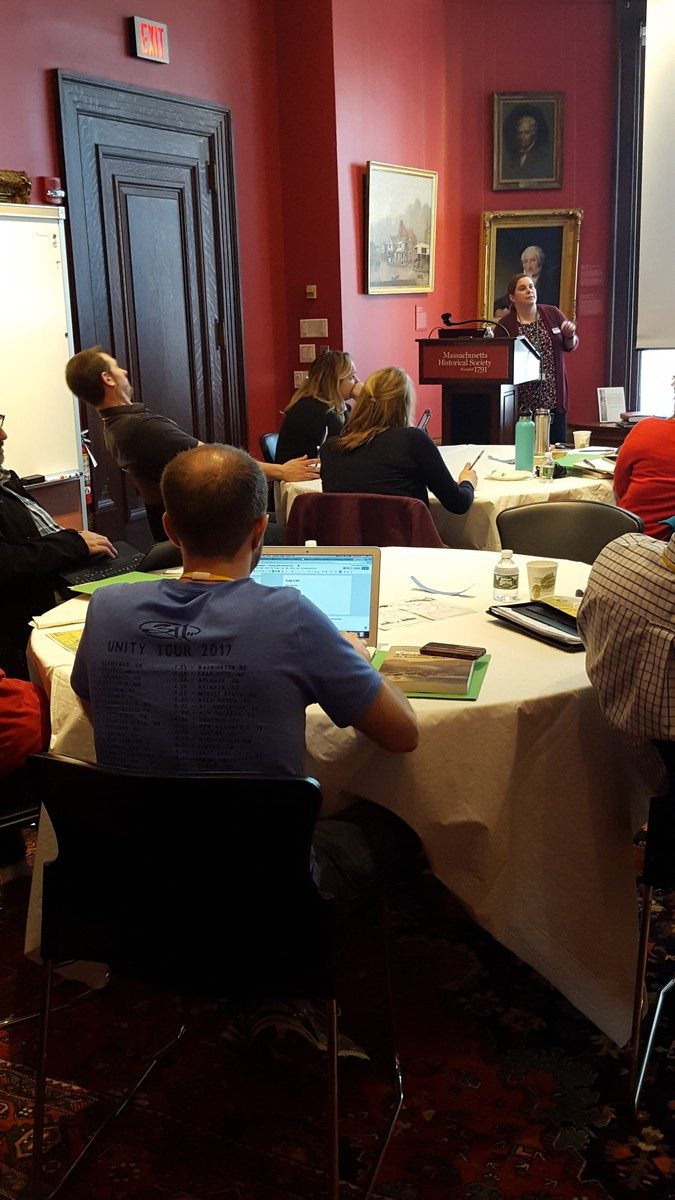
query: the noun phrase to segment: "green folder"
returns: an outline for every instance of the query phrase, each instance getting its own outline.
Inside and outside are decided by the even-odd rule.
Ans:
[[[410,698],[444,699],[465,701],[467,700],[474,701],[478,698],[491,658],[491,654],[485,654],[475,661],[474,668],[469,689],[465,694],[440,695],[436,693],[426,693],[422,691],[406,691],[405,694]],[[379,670],[387,655],[387,651],[377,651],[372,657],[371,662],[374,668]]]
[[[605,457],[605,451],[581,450],[579,451],[572,451],[561,457],[554,460],[556,464],[561,466],[568,470],[578,467],[584,468],[583,460],[585,459],[590,461],[601,460]]]
[[[129,584],[139,582],[153,581],[157,582],[160,577],[156,574],[145,572],[135,571],[131,571],[115,576],[108,577],[99,580],[86,583],[69,585],[70,590],[81,593],[91,594],[99,588],[114,584]]]

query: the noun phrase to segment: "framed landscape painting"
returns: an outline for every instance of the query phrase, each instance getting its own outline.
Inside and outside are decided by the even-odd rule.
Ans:
[[[583,214],[581,209],[483,212],[478,295],[478,313],[498,321],[508,309],[507,283],[515,273],[528,274],[534,279],[539,303],[554,304],[570,319],[576,319],[576,297],[580,231]]]
[[[564,93],[521,93],[493,93],[493,190],[532,190],[560,188],[562,184],[564,101]]]
[[[366,293],[373,294],[428,292],[433,290],[435,255],[437,172],[369,161],[366,176],[365,263]]]

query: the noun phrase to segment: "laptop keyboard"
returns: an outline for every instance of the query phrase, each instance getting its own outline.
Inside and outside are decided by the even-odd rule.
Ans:
[[[131,572],[136,570],[144,557],[144,553],[139,553],[135,559],[127,560],[121,565],[117,559],[110,559],[106,557],[105,562],[98,564],[91,564],[77,573],[68,572],[68,580],[69,586],[97,581]]]

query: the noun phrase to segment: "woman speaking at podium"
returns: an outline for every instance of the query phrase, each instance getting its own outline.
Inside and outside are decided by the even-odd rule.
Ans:
[[[550,409],[552,416],[550,439],[552,443],[565,442],[567,433],[568,386],[563,354],[576,350],[579,343],[575,325],[555,305],[537,304],[537,292],[532,277],[517,273],[509,282],[507,289],[510,305],[509,312],[502,317],[499,323],[512,337],[525,335],[539,353],[541,361],[541,379],[518,385],[519,413],[540,408]]]

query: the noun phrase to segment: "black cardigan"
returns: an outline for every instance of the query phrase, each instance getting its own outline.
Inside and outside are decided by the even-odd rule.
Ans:
[[[55,605],[54,589],[57,572],[87,560],[88,548],[78,532],[64,529],[41,537],[28,508],[18,499],[18,495],[28,496],[15,472],[9,472],[9,479],[5,479],[0,487],[0,665],[8,675],[28,679],[25,651],[30,633],[29,620]]]

